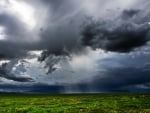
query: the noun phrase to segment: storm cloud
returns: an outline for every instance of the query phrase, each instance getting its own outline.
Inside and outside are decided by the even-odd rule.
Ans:
[[[17,73],[12,73],[13,68],[17,61],[12,61],[14,62],[4,63],[0,66],[0,77],[10,80],[16,81],[19,82],[33,82],[33,79],[29,77],[21,76],[20,77],[21,73],[22,72],[26,72],[26,70],[20,70],[22,69],[18,70],[21,72]],[[16,74],[19,74],[19,76],[14,75]]]
[[[42,90],[48,91],[49,86],[50,87],[59,93],[61,89],[65,92],[71,91],[73,89],[80,92],[97,91],[128,91],[138,86],[136,85],[141,85],[148,88],[148,85],[144,86],[144,84],[149,84],[149,65],[142,65],[149,61],[149,51],[150,29],[150,18],[149,6],[150,2],[146,0],[141,1],[135,0],[130,1],[114,0],[116,1],[108,0],[84,0],[82,1],[78,0],[74,1],[66,0],[21,0],[23,1],[15,0],[1,0],[0,3],[0,73],[1,83],[11,82],[13,84],[20,84],[24,82],[28,84],[32,84],[31,90],[27,85],[27,89],[37,92],[44,91]],[[131,65],[130,61],[131,59],[130,55],[134,58]],[[5,88],[3,84],[0,89]],[[112,60],[109,62],[108,56]],[[139,54],[141,58],[137,58]],[[11,89],[8,84],[8,89]],[[18,86],[19,91],[21,86]],[[22,86],[26,89],[26,86]],[[140,67],[135,67],[137,65]]]
[[[100,48],[106,50],[106,51],[121,52],[129,52],[136,48],[146,45],[147,43],[150,39],[150,31],[149,18],[145,18],[148,17],[149,13],[144,15],[142,14],[146,13],[142,10],[124,10],[120,15],[115,18],[107,20],[99,20],[97,21],[91,20],[91,22],[84,27],[82,33],[82,37],[81,41],[83,45],[92,47],[94,49]]]
[[[122,13],[118,16],[109,20],[101,21],[101,18],[97,18],[98,22],[89,22],[91,21],[85,18],[88,16],[94,18],[95,15],[88,15],[84,10],[89,7],[83,5],[83,4],[79,5],[78,2],[73,2],[66,0],[60,2],[56,1],[46,0],[43,1],[39,0],[34,5],[34,0],[24,2],[36,8],[39,7],[39,9],[35,10],[35,19],[38,23],[33,30],[28,30],[27,24],[20,20],[21,17],[17,16],[12,13],[5,11],[0,14],[0,24],[4,27],[4,31],[6,35],[5,38],[6,41],[1,41],[2,50],[1,55],[1,60],[3,56],[4,57],[9,58],[22,57],[26,57],[27,51],[36,50],[41,50],[45,51],[46,50],[49,55],[45,55],[48,56],[53,54],[56,55],[63,55],[67,53],[67,55],[75,52],[84,50],[87,46],[94,48],[99,48],[110,51],[121,52],[126,52],[145,44],[149,41],[149,25],[147,24],[148,20],[144,17],[148,16],[148,14],[142,15],[143,10],[125,10],[123,9]],[[100,4],[103,3],[107,6],[106,2],[100,1],[94,1]],[[112,6],[112,14],[115,6]],[[82,26],[84,22],[89,24]],[[89,2],[86,0],[85,3],[86,4]],[[77,11],[77,6],[80,8]],[[44,11],[46,13],[40,13]],[[102,17],[104,19],[108,17]],[[81,30],[84,26],[83,31]]]
[[[41,50],[45,51],[45,49],[50,56],[52,54],[57,55],[70,54],[75,52],[84,50],[85,46],[89,46],[95,49],[99,48],[110,51],[121,52],[127,52],[135,48],[146,44],[149,40],[149,26],[148,21],[149,23],[148,15],[149,17],[149,12],[145,11],[145,9],[125,9],[125,6],[118,10],[117,15],[113,16],[109,19],[106,19],[110,16],[98,17],[94,14],[88,14],[84,11],[89,7],[81,3],[80,6],[78,2],[79,1],[73,2],[67,0],[59,1],[38,0],[35,2],[34,0],[28,1],[29,0],[22,2],[27,4],[31,7],[32,6],[36,8],[39,7],[39,9],[34,10],[34,16],[36,24],[33,29],[29,29],[27,25],[31,22],[26,23],[22,20],[20,16],[14,15],[14,12],[9,12],[8,8],[1,8],[5,11],[0,12],[0,24],[4,29],[5,36],[5,40],[1,40],[0,43],[2,49],[0,55],[2,60],[2,56],[8,58],[22,57],[26,55],[29,51],[36,50]],[[104,4],[106,8],[108,1],[104,2],[103,0],[99,1],[95,0],[95,3]],[[112,9],[110,8],[111,13],[115,13],[114,11],[115,7],[117,9],[119,5],[117,6],[112,6]],[[89,0],[84,0],[86,2],[82,2],[88,5]],[[92,21],[85,17],[90,17],[94,19]],[[109,9],[104,8],[102,12],[105,12]],[[94,11],[100,7],[93,8]],[[17,4],[16,0],[13,4]],[[12,3],[10,1],[7,5]],[[21,12],[24,14],[27,12]],[[44,11],[46,13],[40,13]],[[96,20],[93,18],[97,17]],[[78,5],[79,9],[77,10]]]

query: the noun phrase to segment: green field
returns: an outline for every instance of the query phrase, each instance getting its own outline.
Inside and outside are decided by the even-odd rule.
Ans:
[[[150,94],[75,94],[53,95],[42,94],[38,95],[30,94],[0,94],[0,113],[150,113]]]

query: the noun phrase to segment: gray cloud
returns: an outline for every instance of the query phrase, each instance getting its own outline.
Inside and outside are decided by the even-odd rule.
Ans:
[[[126,52],[143,45],[149,40],[149,26],[147,23],[148,19],[146,18],[149,14],[142,15],[143,11],[137,10],[124,10],[122,14],[116,17],[114,22],[114,18],[112,16],[112,20],[91,23],[86,26],[82,33],[81,44],[80,42],[81,34],[80,36],[81,29],[81,25],[85,22],[89,23],[89,21],[85,21],[85,12],[81,10],[83,6],[77,10],[77,4],[72,4],[75,3],[67,0],[60,1],[44,0],[42,1],[40,0],[36,1],[32,0],[30,1],[26,1],[29,5],[40,8],[35,11],[35,15],[39,18],[36,19],[37,23],[35,30],[29,31],[26,26],[20,19],[21,18],[8,12],[4,12],[0,14],[0,24],[5,27],[6,41],[0,41],[2,50],[0,54],[1,58],[4,57],[9,58],[22,57],[26,55],[28,51],[33,50],[46,50],[49,55],[51,54],[60,55],[66,54],[74,52],[83,50],[84,46],[90,46],[94,48],[101,48],[107,50],[113,51]],[[34,34],[36,38],[37,36],[38,41],[33,42]],[[40,13],[39,14],[40,10],[46,13]],[[87,16],[93,16],[92,14]],[[84,2],[87,3],[87,1]]]
[[[101,20],[97,21],[91,20],[90,24],[85,25],[84,29],[83,29],[81,42],[83,45],[92,47],[94,49],[99,48],[103,49],[107,51],[122,52],[127,52],[131,51],[135,48],[145,45],[150,40],[149,35],[150,37],[150,25],[148,24],[149,20],[150,19],[145,17],[148,17],[149,13],[144,15],[142,14],[146,13],[142,10],[143,11],[137,10],[125,10],[116,18],[115,18],[107,20]]]
[[[23,76],[16,76],[15,73],[12,73],[13,68],[16,63],[19,61],[15,60],[13,61],[12,61],[8,63],[3,63],[0,67],[0,77],[10,80],[16,81],[19,82],[33,82],[34,80],[32,78]],[[22,74],[19,72],[21,72],[25,73],[23,72],[27,70],[22,70],[20,69],[18,74]]]
[[[13,43],[5,41],[0,41],[0,50],[1,48],[0,55],[0,59],[4,60],[5,59],[9,59],[22,58],[27,56],[27,52],[29,52],[19,44],[15,43]]]
[[[37,94],[42,93],[64,93],[64,86],[55,85],[51,85],[43,84],[38,83],[38,84],[27,85],[25,84],[19,85],[5,84],[0,84],[0,92],[1,93],[6,92],[10,93],[8,92],[13,93],[13,92],[15,93],[19,93],[17,92],[22,93],[39,93]],[[3,90],[1,90],[1,89],[5,89]]]
[[[149,20],[149,12],[150,11],[146,10],[148,2],[144,0],[144,2],[133,0],[131,4],[124,1],[120,2],[120,0],[113,1],[109,0],[94,0],[91,4],[90,0],[79,1],[79,0],[74,1],[66,0],[24,0],[26,1],[21,1],[30,5],[35,9],[34,16],[36,24],[32,30],[27,27],[26,23],[24,23],[19,15],[15,15],[8,11],[0,12],[0,26],[4,27],[5,40],[0,40],[0,60],[9,60],[12,62],[17,59],[18,60],[25,58],[30,57],[29,51],[38,50],[43,51],[41,55],[38,57],[38,61],[45,62],[45,67],[48,68],[48,74],[53,72],[58,68],[54,66],[62,60],[71,60],[72,54],[76,54],[76,58],[77,57],[85,53],[87,46],[92,48],[94,52],[96,48],[97,49],[102,49],[106,51],[110,51],[115,52],[119,56],[120,53],[126,53],[128,56],[128,52],[132,52],[137,48],[144,46],[148,47],[147,43],[149,42],[149,33],[150,25],[148,24]],[[89,85],[94,86],[97,90],[101,89],[114,90],[122,90],[129,85],[134,85],[147,83],[150,80],[147,76],[149,72],[147,66],[143,68],[135,68],[130,65],[127,67],[123,67],[117,68],[111,67],[102,67],[108,72],[106,73],[98,72],[104,75],[103,79],[98,77],[100,76],[96,76],[96,81],[94,74],[92,75],[94,80],[89,83]],[[16,76],[17,73],[12,73],[12,69],[17,63],[17,61],[12,64],[3,64],[0,68],[0,76],[6,79],[23,82],[30,82],[34,80],[29,77]],[[85,91],[84,86],[89,87],[86,83],[84,84],[76,84],[80,86],[81,90]],[[144,63],[143,62],[140,57],[136,62]],[[69,72],[76,74],[69,66]],[[105,65],[110,65],[110,62],[105,62],[104,61]],[[124,62],[121,59],[120,62],[126,63],[127,58]],[[91,16],[92,20],[86,19]],[[25,72],[20,67],[19,70]],[[120,73],[122,76],[115,75]],[[137,49],[136,51],[145,51]],[[141,74],[144,75],[143,80]],[[126,71],[131,71],[127,74]],[[132,76],[133,73],[137,76]],[[112,65],[115,65],[114,61]],[[11,2],[7,5],[11,4]],[[117,80],[114,78],[118,78]],[[125,89],[126,91],[129,89]],[[77,70],[81,71],[80,69]]]
[[[84,50],[83,47],[89,45],[94,48],[101,48],[106,50],[124,52],[128,51],[133,48],[144,44],[148,41],[147,36],[144,36],[146,38],[140,38],[144,35],[148,34],[149,30],[149,26],[142,23],[134,23],[134,22],[138,16],[139,18],[141,14],[139,10],[133,10],[129,11],[127,10],[123,11],[122,15],[116,18],[120,18],[115,21],[112,20],[100,23],[97,23],[86,26],[83,32],[82,45],[80,42],[80,37],[81,27],[80,27],[83,23],[85,19],[85,13],[83,9],[82,11],[83,5],[82,7],[81,3],[78,11],[77,8],[78,2],[76,3],[67,0],[59,1],[44,0],[44,1],[39,0],[37,1],[32,0],[25,2],[36,7],[34,8],[40,7],[35,12],[35,14],[38,18],[35,20],[39,23],[36,26],[36,30],[30,31],[25,27],[26,25],[19,19],[20,17],[13,15],[9,13],[1,13],[0,24],[6,28],[5,30],[6,36],[7,41],[0,41],[2,50],[0,54],[2,60],[2,57],[6,57],[5,59],[10,58],[22,57],[26,57],[28,51],[33,50],[46,50],[48,54],[46,56],[53,55],[51,54],[58,55],[62,55],[70,53],[79,51]],[[31,41],[34,36],[40,39],[37,42]],[[86,36],[91,34],[96,36]],[[131,42],[136,39],[135,43]],[[85,3],[89,3],[86,0]],[[93,16],[92,14],[87,16]],[[126,21],[125,18],[129,18]],[[46,13],[39,13],[44,12]],[[105,36],[98,36],[103,35]],[[124,38],[117,38],[122,37]]]
[[[29,37],[27,37],[31,35],[29,35],[30,33],[25,26],[27,26],[18,18],[22,18],[20,17],[16,17],[15,15],[4,12],[5,13],[1,13],[0,16],[0,25],[3,26],[5,30],[4,31],[6,35],[5,36],[6,40],[10,41],[11,42],[18,42],[27,41],[28,38],[29,40]]]
[[[150,64],[148,63],[147,62],[149,58],[149,55],[138,55],[134,58],[131,58],[133,57],[129,55],[118,55],[116,56],[104,59],[99,61],[99,71],[93,75],[92,74],[93,77],[92,78],[83,80],[75,84],[70,85],[70,86],[66,91],[71,92],[114,92],[149,92],[149,88],[150,79],[149,75],[150,71]]]
[[[146,66],[145,66],[141,68],[128,67],[120,68],[109,68],[107,72],[107,76],[106,74],[105,76],[101,78],[102,77],[96,77],[96,78],[91,84],[94,88],[98,89],[102,89],[108,91],[115,90],[113,91],[122,90],[130,91],[131,86],[134,92],[134,87],[137,85],[141,85],[146,84],[150,82],[150,80],[149,76],[148,76],[150,72],[149,67],[149,65]],[[132,90],[131,91],[132,93]]]
[[[1,25],[4,29],[5,38],[4,40],[0,40],[0,59],[13,59],[26,57],[28,55],[28,51],[36,49],[34,45],[36,45],[34,41],[34,43],[33,45],[34,36],[36,33],[33,35],[27,28],[26,24],[19,19],[22,17],[17,17],[19,16],[6,12],[2,12],[4,13],[0,13],[0,27]]]

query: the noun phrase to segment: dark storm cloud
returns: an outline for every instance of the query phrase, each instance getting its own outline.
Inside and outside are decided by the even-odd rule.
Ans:
[[[36,83],[31,85],[25,85],[27,84],[23,85],[19,85],[5,84],[0,84],[0,89],[3,89],[2,91],[0,90],[0,92],[15,92],[19,93],[17,92],[24,93],[63,93],[64,91],[64,86],[56,85],[41,84],[39,82],[38,84]]]
[[[73,3],[73,2],[66,0],[59,1],[57,0],[56,1],[50,0],[46,0],[42,1],[39,0],[38,3],[43,4],[44,8],[40,8],[45,12],[47,12],[47,14],[45,15],[43,14],[44,18],[45,17],[43,21],[43,19],[39,19],[39,23],[41,20],[43,23],[43,24],[39,26],[40,32],[39,31],[40,39],[40,40],[38,44],[37,43],[37,48],[39,48],[43,51],[41,55],[38,60],[42,62],[45,62],[45,67],[48,67],[48,73],[50,73],[56,70],[57,69],[53,66],[56,64],[62,59],[69,56],[72,53],[79,52],[83,50],[83,49],[79,42],[80,34],[79,35],[80,30],[80,26],[83,21],[83,17],[75,7]],[[47,7],[45,10],[45,6]],[[37,4],[38,5],[34,7],[36,7],[39,5]]]
[[[53,55],[60,56],[60,57],[66,55],[71,51],[75,51],[77,47],[77,39],[79,36],[77,32],[79,26],[78,21],[80,20],[78,16],[74,19],[74,17],[77,15],[75,14],[72,15],[73,9],[74,11],[73,4],[70,3],[72,2],[66,2],[65,0],[61,2],[59,1],[53,1],[49,0],[49,1],[45,0],[43,1],[38,0],[36,6],[35,7],[39,6],[39,4],[43,7],[40,9],[42,12],[39,18],[37,18],[38,23],[43,23],[42,25],[38,25],[37,24],[36,29],[38,29],[37,37],[36,38],[40,37],[39,41],[34,42],[34,40],[32,43],[32,39],[36,34],[33,30],[33,32],[28,31],[26,24],[21,21],[19,15],[14,15],[10,13],[6,12],[1,13],[0,16],[0,25],[5,28],[5,32],[6,36],[4,41],[0,41],[0,50],[1,48],[0,54],[0,58],[1,60],[5,59],[9,59],[10,60],[24,58],[28,56],[28,52],[32,50],[40,50],[47,51],[47,55],[46,55],[50,61],[47,60],[46,65],[50,65],[51,66],[48,66],[50,71],[48,72],[51,72],[51,70],[55,70],[51,64],[55,63],[55,58],[51,59],[52,54]],[[35,2],[36,1],[31,1],[28,3],[30,3],[34,6],[35,5],[31,2],[35,3]],[[39,16],[38,13],[39,15],[38,9],[35,15]],[[46,15],[44,15],[44,11],[46,10]],[[44,61],[45,59],[41,60],[40,58],[40,61]],[[43,8],[44,7],[48,7],[45,9]],[[52,61],[54,63],[49,63]],[[70,10],[67,9],[70,7]],[[71,30],[70,26],[72,26]],[[79,45],[78,48],[80,48]],[[68,7],[65,6],[70,6]],[[43,54],[45,53],[44,51]]]
[[[14,15],[5,12],[0,14],[0,23],[5,29],[6,37],[7,41],[0,41],[0,47],[2,51],[0,53],[0,58],[3,59],[3,57],[7,59],[14,58],[18,58],[26,56],[27,52],[31,50],[46,50],[47,52],[45,56],[58,55],[60,56],[72,53],[78,51],[82,51],[85,46],[90,46],[93,48],[101,48],[105,50],[119,52],[126,52],[145,44],[149,41],[149,30],[150,26],[146,23],[148,20],[142,16],[143,11],[137,10],[124,10],[122,14],[115,19],[106,21],[92,23],[91,21],[90,25],[85,26],[85,28],[82,33],[82,38],[80,44],[80,35],[81,29],[80,25],[85,21],[85,17],[83,12],[77,10],[77,6],[71,2],[67,0],[58,1],[48,0],[37,0],[36,2],[33,0],[30,1],[25,1],[36,8],[38,7],[40,8],[35,11],[35,15],[38,15],[36,20],[39,24],[35,27],[38,29],[38,34],[40,38],[38,42],[29,43],[26,41],[32,40],[32,36],[37,33],[32,33],[28,31],[25,24],[19,19],[18,15]],[[47,13],[41,13],[39,14],[40,10]],[[89,21],[86,22],[89,23]]]
[[[109,69],[107,72],[107,76],[103,77],[104,78],[99,78],[97,77],[93,82],[93,86],[94,86],[101,89],[101,88],[103,89],[107,89],[109,92],[110,88],[112,90],[118,90],[116,89],[125,90],[129,90],[129,87],[133,87],[137,85],[140,85],[145,84],[150,82],[150,76],[149,78],[150,69],[149,71],[150,66],[148,65],[146,66],[145,66],[141,68],[125,67],[127,68],[117,68]]]
[[[28,30],[27,25],[23,22],[21,20],[19,16],[20,15],[16,15],[6,12],[4,12],[0,14],[0,25],[4,27],[5,29],[6,38],[6,42],[1,41],[1,43],[5,43],[9,43],[11,48],[16,48],[14,46],[17,46],[17,50],[38,50],[48,50],[50,54],[60,54],[60,55],[64,53],[64,48],[68,50],[72,50],[72,49],[76,48],[79,35],[77,32],[79,31],[80,21],[81,17],[76,13],[74,13],[76,9],[75,10],[74,5],[73,3],[66,0],[61,1],[43,0],[38,0],[36,1],[36,2],[33,0],[29,1],[24,1],[36,7],[40,7],[39,5],[41,5],[41,12],[39,16],[38,8],[35,12],[35,16],[36,14],[38,18],[36,18],[37,24],[36,28],[38,31],[37,35],[38,33],[40,40],[37,42],[30,43],[33,41],[33,36],[36,35],[35,31],[31,32]],[[3,44],[2,48],[3,47],[8,49],[7,44],[4,46],[6,44]],[[43,11],[47,13],[44,15]],[[11,45],[13,43],[13,47],[11,47]],[[36,3],[36,5],[32,4]],[[67,9],[69,8],[70,10]],[[43,24],[38,24],[41,23]]]
[[[44,93],[64,93],[64,86],[62,85],[54,85],[40,84],[36,84],[31,87],[30,88],[30,92],[33,93],[31,92],[37,93],[41,92]]]
[[[45,68],[48,68],[47,74],[51,73],[57,69],[57,68],[53,66],[58,63],[61,59],[61,57],[53,55],[53,54],[48,53],[48,51],[44,51],[40,54],[42,55],[38,58],[38,61],[42,62],[45,61]]]
[[[33,79],[29,77],[19,76],[17,76],[11,72],[13,67],[15,63],[15,62],[11,64],[7,63],[3,63],[0,67],[0,77],[10,80],[21,82],[33,82]]]
[[[28,38],[29,40],[30,33],[26,27],[26,24],[18,18],[22,18],[18,16],[20,15],[17,16],[10,13],[5,12],[1,13],[0,14],[0,24],[3,28],[4,26],[4,33],[6,34],[5,36],[6,40],[13,42],[20,42],[27,41]]]
[[[17,43],[15,43],[4,41],[0,41],[0,60],[9,59],[22,58],[27,56],[27,52],[28,52],[25,48],[21,47],[23,46]]]
[[[18,17],[15,15],[8,13],[4,12],[6,13],[0,13],[0,26],[4,27],[5,40],[0,40],[0,60],[7,59],[11,59],[22,58],[27,56],[28,51],[32,50],[34,48],[34,44],[33,43],[31,47],[31,43],[27,42],[29,41],[29,39],[33,38],[31,34],[27,29],[25,24],[19,19],[21,17]],[[31,41],[32,43],[32,40]]]
[[[38,35],[39,41],[31,43],[27,42],[30,40],[32,41],[33,35],[37,34],[34,32],[32,33],[28,31],[25,24],[19,19],[18,15],[13,15],[9,13],[0,13],[0,25],[4,26],[5,28],[6,37],[7,41],[0,41],[0,47],[2,51],[0,53],[0,58],[3,59],[26,57],[28,51],[33,50],[43,50],[48,52],[42,52],[47,54],[43,56],[50,57],[52,55],[61,56],[65,56],[70,54],[74,52],[82,52],[86,46],[90,46],[93,48],[101,48],[105,50],[119,52],[126,52],[143,45],[149,40],[149,25],[145,23],[148,20],[144,20],[141,16],[142,11],[138,10],[124,10],[121,15],[117,17],[119,19],[113,20],[108,20],[101,22],[92,23],[86,26],[82,33],[81,44],[79,40],[81,36],[80,31],[81,33],[81,26],[85,19],[85,15],[83,11],[77,10],[77,6],[73,2],[66,0],[59,1],[47,0],[38,0],[36,2],[33,0],[29,1],[25,1],[36,8],[40,7],[35,12],[36,17],[37,15],[36,21],[40,24],[36,25],[36,29],[38,29]],[[139,23],[140,20],[145,21]],[[47,58],[45,58],[41,61],[43,61]],[[39,13],[44,12],[46,13]],[[89,21],[86,22],[89,23]]]
[[[93,19],[90,23],[90,24],[85,25],[85,26],[82,33],[82,37],[81,41],[83,45],[92,47],[94,49],[99,48],[103,49],[107,51],[122,52],[127,52],[131,51],[135,48],[145,45],[150,39],[150,25],[148,24],[149,20],[149,18],[146,18],[149,14],[142,15],[145,13],[143,10],[124,10],[121,14],[121,15],[116,18],[107,20],[102,20],[95,22]]]
[[[150,86],[149,88],[150,79],[149,75],[150,71],[150,66],[149,64],[139,68],[129,67],[125,67],[111,68],[107,68],[107,72],[101,72],[100,70],[99,75],[98,75],[92,78],[90,82],[88,81],[82,81],[82,84],[81,82],[73,85],[68,86],[70,90],[70,91],[75,92],[149,92]],[[148,88],[141,87],[139,86],[144,86]],[[147,84],[149,85],[146,85]]]
[[[150,54],[142,55],[144,54],[138,55],[137,56],[134,52],[135,57],[133,58],[132,59],[132,55],[119,55],[114,57],[103,59],[105,60],[99,61],[99,72],[98,70],[96,76],[92,75],[94,76],[89,80],[91,81],[83,81],[73,86],[72,84],[72,89],[77,89],[77,91],[94,91],[100,92],[98,91],[107,92],[121,92],[119,91],[128,92],[140,92],[144,91],[145,92],[149,92],[150,76],[149,77],[150,71],[150,64],[148,61],[150,60],[149,55]]]
[[[123,19],[129,19],[135,16],[139,13],[140,13],[140,10],[136,10],[132,9],[134,10],[125,10],[123,11],[121,16],[122,16]]]
[[[0,60],[5,59],[9,59],[11,62],[15,59],[19,60],[29,56],[28,52],[32,50],[43,50],[41,56],[39,56],[38,60],[45,63],[45,67],[48,68],[48,73],[51,73],[57,69],[55,66],[60,60],[72,56],[69,54],[76,53],[83,53],[84,49],[88,46],[94,49],[100,48],[106,51],[112,51],[118,53],[122,52],[125,53],[130,52],[136,48],[146,45],[150,38],[149,33],[150,29],[150,25],[148,23],[150,14],[144,9],[138,9],[138,7],[135,9],[122,10],[121,13],[116,11],[112,12],[118,16],[113,16],[108,19],[108,17],[99,17],[95,20],[89,20],[85,21],[87,16],[94,18],[94,16],[101,15],[97,13],[92,15],[86,15],[83,9],[86,8],[81,8],[80,2],[74,5],[74,2],[67,0],[27,0],[24,1],[35,8],[35,20],[37,24],[34,31],[29,31],[25,23],[21,21],[22,17],[6,12],[0,13],[0,26],[5,27],[4,31],[6,35],[5,40],[0,40]],[[99,73],[105,75],[102,77],[96,76],[92,82],[83,84],[76,84],[79,86],[79,90],[85,92],[87,91],[89,86],[91,87],[96,91],[105,90],[112,91],[110,90],[119,91],[126,91],[129,89],[123,87],[133,86],[139,84],[144,84],[149,82],[148,74],[150,73],[148,69],[149,66],[139,68],[135,67],[135,68],[128,65],[128,67],[120,68],[111,67],[106,67],[107,73],[99,72]],[[0,67],[0,77],[11,80],[23,82],[30,82],[34,80],[29,77],[18,77],[11,73],[12,68],[16,62],[8,69],[5,68],[9,65],[5,64]],[[50,87],[54,91],[59,92],[64,86],[56,86],[48,87],[44,85],[34,86],[32,90],[34,92],[47,91]],[[38,39],[34,42],[33,40],[34,35]],[[115,65],[112,63],[106,63],[106,65]],[[105,5],[111,1],[106,1]],[[91,7],[88,3],[87,7]],[[97,10],[101,10],[100,6]],[[70,86],[75,88],[76,86]],[[139,59],[136,61],[140,61]],[[85,25],[82,24],[85,23]]]
[[[72,52],[84,50],[85,47],[88,46],[92,47],[94,49],[100,48],[107,51],[120,52],[129,52],[135,49],[136,48],[146,45],[149,40],[150,40],[149,33],[150,25],[148,24],[149,20],[150,19],[146,17],[150,14],[145,12],[144,10],[134,9],[130,9],[132,10],[123,10],[121,14],[115,18],[94,22],[94,20],[88,20],[84,23],[87,25],[85,25],[81,34],[78,34],[82,31],[80,26],[84,21],[83,16],[79,15],[75,20],[73,19],[76,15],[72,17],[66,18],[66,20],[65,21],[60,19],[58,19],[58,24],[60,20],[61,20],[61,23],[51,27],[52,26],[46,25],[46,26],[45,30],[44,27],[41,32],[41,37],[45,39],[46,40],[41,40],[42,45],[44,45],[47,52],[42,53],[46,55],[41,55],[41,57],[46,57],[41,61],[43,61],[47,58],[52,55],[63,56],[71,54]],[[52,71],[56,69],[51,65],[50,66],[50,72],[54,72]],[[74,20],[73,23],[68,22],[71,20]],[[56,17],[56,19],[58,15],[63,16],[58,13]],[[48,63],[47,63],[48,59],[45,64],[50,64]],[[70,26],[72,26],[71,30]],[[80,39],[81,36],[81,41]],[[58,11],[59,9],[56,12]]]

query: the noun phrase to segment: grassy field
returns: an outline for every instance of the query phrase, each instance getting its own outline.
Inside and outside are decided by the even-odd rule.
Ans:
[[[85,94],[59,95],[49,95],[43,94],[45,95],[20,94],[0,94],[0,113],[150,113],[150,94]]]

